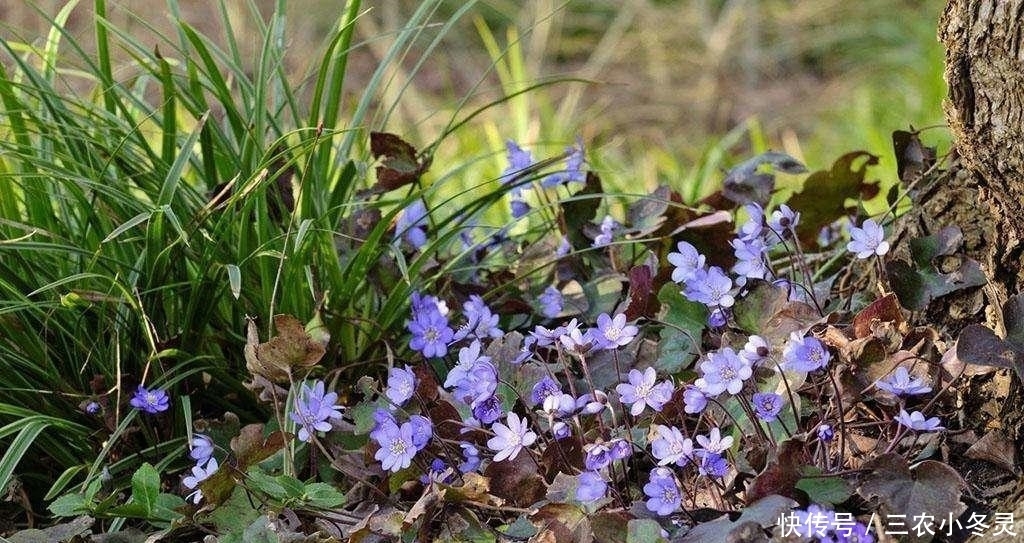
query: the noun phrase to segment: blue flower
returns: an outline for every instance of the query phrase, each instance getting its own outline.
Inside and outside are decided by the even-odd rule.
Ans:
[[[453,338],[454,332],[449,326],[446,317],[437,311],[425,311],[416,315],[413,320],[409,322],[408,328],[412,335],[410,342],[410,348],[420,352],[427,358],[444,356],[447,352],[447,345]]]
[[[729,466],[727,461],[721,456],[715,453],[705,452],[701,457],[701,461],[698,467],[699,475],[715,478],[721,478],[726,475]]]
[[[743,278],[750,279],[764,279],[770,274],[766,262],[766,257],[768,249],[763,240],[759,237],[749,240],[737,239],[731,241],[737,261],[733,267],[732,271]]]
[[[783,352],[783,361],[781,365],[784,369],[802,372],[811,372],[826,367],[831,358],[829,352],[817,338],[811,336],[803,337],[798,332],[793,332]]]
[[[656,467],[651,472],[648,483],[643,487],[644,493],[649,498],[646,502],[647,509],[658,515],[664,516],[673,513],[681,507],[681,494],[673,474],[668,468]]]
[[[722,269],[715,265],[706,270],[699,268],[695,270],[693,276],[685,281],[684,296],[691,301],[701,303],[710,306],[730,307],[734,304],[735,300],[731,294],[732,282]]]
[[[460,341],[467,338],[477,338],[481,339],[502,337],[504,333],[498,326],[499,316],[494,314],[479,295],[471,295],[463,305],[463,314],[467,322],[457,330],[453,337],[453,341]]]
[[[904,396],[925,394],[931,392],[932,388],[926,384],[924,380],[913,375],[913,378],[905,366],[898,366],[894,372],[887,377],[879,380],[875,382],[875,386],[879,389],[890,393],[897,396]]]
[[[86,413],[91,415],[95,415],[101,412],[102,406],[98,402],[94,401],[89,401],[86,405],[84,409]]]
[[[787,204],[782,204],[779,208],[772,213],[771,218],[768,222],[768,225],[780,238],[785,239],[789,237],[799,223],[800,214],[793,211]]]
[[[528,447],[536,441],[537,435],[529,429],[528,420],[519,418],[515,413],[510,412],[506,418],[506,423],[497,422],[491,427],[496,436],[489,439],[487,445],[491,450],[496,452],[493,461],[498,462],[508,459],[514,459],[524,447]]]
[[[211,458],[214,452],[214,447],[210,438],[202,434],[194,434],[191,441],[190,456],[198,464],[202,464]]]
[[[509,183],[516,180],[516,176],[528,168],[533,164],[533,158],[530,152],[521,148],[517,143],[511,140],[507,140],[506,143],[507,156],[509,165],[501,175],[500,180],[503,183]]]
[[[613,319],[608,313],[603,313],[597,317],[597,331],[595,335],[601,348],[606,349],[615,349],[629,344],[636,336],[639,332],[638,326],[632,325],[628,325],[625,314],[619,313]]]
[[[584,445],[584,465],[587,470],[596,471],[605,468],[611,463],[610,450],[608,444],[601,442],[596,443],[591,443]]]
[[[615,232],[620,225],[610,215],[606,215],[603,219],[600,225],[600,234],[597,235],[594,240],[592,246],[596,248],[606,246],[612,242]]]
[[[703,412],[707,405],[708,398],[700,389],[695,386],[690,385],[685,388],[683,393],[684,409],[685,412],[691,414],[697,414]]]
[[[431,462],[428,472],[420,476],[419,480],[422,484],[426,485],[433,481],[444,483],[449,483],[454,480],[455,474],[443,460],[439,458],[435,458]]]
[[[161,389],[148,390],[140,384],[129,402],[131,406],[146,413],[151,414],[159,413],[169,409],[169,397],[166,391]]]
[[[432,436],[432,423],[430,419],[420,415],[411,415],[408,422],[403,424],[404,427],[407,423],[411,427],[412,443],[417,451],[424,449],[429,442]]]
[[[297,438],[302,441],[309,441],[315,431],[327,432],[331,429],[330,419],[340,418],[342,406],[336,404],[339,395],[333,392],[325,394],[325,386],[323,381],[317,381],[311,389],[305,382],[301,386],[300,392],[295,400],[294,410],[290,415],[291,420],[301,426]]]
[[[459,471],[462,473],[466,473],[475,471],[480,467],[481,461],[479,455],[479,451],[475,445],[465,442],[460,442],[460,448],[462,449],[465,461],[459,464]]]
[[[490,361],[490,357],[481,355],[481,343],[476,339],[468,346],[460,349],[459,354],[460,363],[450,371],[444,384],[445,388],[454,388],[454,394],[456,398],[474,407],[493,396],[497,387],[497,370]]]
[[[635,369],[631,369],[628,375],[628,383],[621,383],[616,386],[616,390],[620,396],[620,401],[631,406],[630,412],[634,416],[639,416],[648,405],[655,411],[660,412],[662,408],[671,398],[674,391],[673,385],[666,381],[656,384],[656,370],[652,367],[648,367],[643,373]]]
[[[413,425],[407,422],[400,426],[385,423],[379,427],[380,432],[374,438],[380,447],[375,454],[375,459],[380,461],[383,469],[393,472],[397,472],[410,466],[413,458],[418,451],[413,442]]]
[[[572,416],[576,411],[576,402],[571,394],[559,393],[555,393],[547,396],[544,400],[542,406],[544,412],[555,417],[564,418]]]
[[[728,322],[728,314],[727,310],[720,307],[715,307],[709,314],[707,321],[708,325],[712,328],[717,329],[724,327]]]
[[[829,442],[833,440],[835,435],[834,429],[831,425],[827,424],[819,424],[817,431],[817,435],[819,439],[824,442]]]
[[[560,395],[562,392],[560,384],[550,376],[544,376],[532,387],[530,398],[530,406],[542,405],[548,397],[555,394]]]
[[[860,228],[853,226],[850,230],[851,241],[847,245],[847,250],[856,254],[857,259],[866,259],[876,255],[881,256],[886,254],[890,247],[889,243],[885,240],[885,233],[881,226],[872,219],[866,219]]]
[[[709,432],[708,436],[698,435],[695,438],[698,444],[703,448],[705,452],[719,454],[723,453],[732,446],[734,439],[730,436],[722,437],[718,427],[713,427]]]
[[[738,233],[741,240],[748,241],[759,239],[763,239],[763,231],[765,224],[765,220],[764,211],[760,205],[756,203],[749,203],[744,206],[748,214],[748,220],[741,227]]]
[[[219,468],[218,461],[214,458],[209,458],[204,466],[197,464],[191,468],[191,475],[184,477],[182,482],[185,487],[193,491],[186,498],[186,500],[192,500],[193,504],[197,504],[203,499],[202,491],[197,488],[200,483],[208,478],[216,472]]]
[[[586,174],[582,170],[584,162],[584,149],[581,141],[577,140],[576,144],[566,149],[567,156],[566,161],[566,167],[564,171],[554,173],[543,179],[541,183],[543,187],[549,188],[572,182],[578,182],[583,183],[586,179]]]
[[[924,431],[928,432],[942,430],[945,428],[941,425],[941,420],[937,417],[926,418],[922,412],[916,410],[909,414],[906,410],[901,409],[900,414],[896,416],[896,421],[901,425],[916,431]]]
[[[395,229],[395,235],[405,240],[409,245],[418,250],[424,246],[427,242],[426,228],[427,224],[427,210],[422,199],[416,199],[410,202],[397,218]]]
[[[416,386],[416,377],[414,371],[410,368],[406,366],[405,368],[393,367],[389,370],[387,385],[385,394],[396,406],[402,406],[413,396]]]
[[[750,378],[752,374],[752,369],[748,362],[735,353],[731,347],[725,347],[716,351],[709,352],[705,361],[700,364],[702,376],[695,381],[695,386],[706,395],[712,397],[727,391],[733,395],[737,394],[742,390],[745,380]]]
[[[752,398],[753,405],[756,416],[762,420],[768,422],[775,421],[782,408],[783,402],[781,396],[777,394],[768,392],[760,392],[754,394]]]
[[[692,278],[696,270],[705,268],[705,256],[700,254],[694,246],[689,243],[681,240],[677,245],[678,252],[670,252],[667,256],[667,261],[675,267],[670,278],[675,282],[681,284]]]
[[[675,464],[681,467],[687,465],[694,455],[694,447],[692,439],[684,437],[678,428],[655,424],[654,428],[658,437],[651,441],[651,447],[652,455],[659,461],[657,465],[662,466]]]
[[[540,305],[542,317],[551,318],[555,318],[563,311],[563,297],[560,291],[553,286],[548,286],[543,292],[538,299]]]
[[[480,402],[472,409],[473,415],[482,425],[489,425],[501,418],[503,412],[500,399],[496,396],[492,396]]]
[[[605,408],[608,401],[607,394],[600,390],[597,390],[590,393],[585,394],[576,399],[576,410],[588,415],[594,415],[602,412]]]
[[[571,428],[566,422],[562,421],[555,421],[551,426],[551,434],[556,440],[560,440],[570,436],[571,434]]]
[[[532,207],[523,198],[521,190],[513,190],[510,202],[511,215],[513,219],[518,219],[528,215]]]
[[[748,339],[742,350],[739,352],[739,356],[747,361],[752,367],[756,367],[763,363],[769,356],[771,352],[770,346],[764,338],[758,335],[751,335]]]
[[[590,502],[604,497],[607,491],[607,484],[600,474],[595,471],[584,471],[578,477],[578,481],[576,493],[576,499],[581,502]]]

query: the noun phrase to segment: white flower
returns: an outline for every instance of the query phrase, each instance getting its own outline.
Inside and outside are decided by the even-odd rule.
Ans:
[[[496,434],[487,443],[488,447],[496,453],[493,460],[497,462],[515,458],[523,447],[528,447],[536,441],[537,435],[529,429],[527,419],[521,419],[514,413],[508,413],[505,425],[497,421],[492,427],[492,431]]]
[[[191,475],[187,476],[183,478],[183,485],[187,488],[194,491],[187,496],[186,499],[191,499],[194,504],[198,504],[202,498],[202,491],[197,488],[200,483],[208,478],[216,472],[219,468],[218,461],[214,458],[210,458],[204,467],[197,465],[191,469]]]
[[[847,250],[856,254],[857,259],[866,259],[876,255],[881,256],[887,253],[890,247],[889,243],[884,240],[885,234],[881,226],[871,219],[866,219],[860,228],[856,227],[852,227],[850,231],[851,240],[847,245]]]
[[[717,454],[720,454],[729,449],[733,443],[733,439],[731,436],[721,437],[719,428],[716,427],[711,429],[708,436],[700,435],[696,435],[696,440],[701,447],[706,451]]]

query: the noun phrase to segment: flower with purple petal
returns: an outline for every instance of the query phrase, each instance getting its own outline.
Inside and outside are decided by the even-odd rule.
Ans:
[[[684,390],[683,394],[684,408],[685,413],[696,414],[703,412],[707,405],[708,398],[698,387],[689,384]]]
[[[475,471],[481,466],[481,460],[479,456],[479,451],[475,445],[465,442],[461,442],[460,447],[462,450],[465,461],[459,464],[459,471],[462,473],[466,473]]]
[[[708,396],[714,397],[724,392],[734,395],[739,393],[742,389],[745,381],[751,377],[752,369],[748,362],[742,358],[730,347],[725,347],[716,351],[709,352],[705,361],[700,364],[702,376],[695,381],[695,386]]]
[[[646,502],[647,509],[655,514],[663,516],[668,515],[678,510],[681,506],[681,494],[672,471],[664,467],[655,467],[650,474],[649,481],[643,488],[645,495],[649,498]]]
[[[922,378],[911,375],[906,367],[898,366],[893,373],[886,377],[875,382],[875,386],[879,389],[897,396],[905,396],[925,394],[931,392],[932,388],[926,384]]]
[[[885,255],[888,251],[890,247],[889,243],[885,240],[885,233],[881,226],[872,219],[866,219],[861,227],[852,227],[850,230],[851,241],[847,244],[847,250],[856,254],[857,259],[866,259],[876,255],[881,256]]]
[[[489,425],[501,418],[503,413],[500,399],[495,395],[478,403],[475,407],[472,408],[473,415],[482,425]]]
[[[566,167],[564,171],[552,173],[542,180],[541,185],[546,188],[550,188],[565,184],[572,182],[584,183],[586,179],[586,175],[582,169],[584,162],[584,150],[582,141],[577,140],[576,144],[566,148]]]
[[[571,394],[559,393],[555,393],[547,396],[542,403],[542,408],[544,412],[550,416],[561,418],[566,418],[572,416],[576,411],[576,402]]]
[[[738,237],[742,240],[747,241],[763,238],[763,231],[765,224],[764,210],[758,203],[749,203],[744,206],[748,214],[748,219],[741,227],[738,233]]]
[[[563,297],[560,291],[553,286],[548,286],[543,292],[538,299],[541,315],[547,318],[555,318],[563,311]]]
[[[330,419],[340,419],[342,406],[337,405],[338,394],[333,392],[325,393],[325,386],[323,381],[316,381],[312,388],[304,382],[294,402],[294,409],[290,415],[291,420],[297,424],[301,425],[297,436],[300,441],[309,441],[316,431],[327,432],[332,428]]]
[[[455,477],[453,470],[440,458],[434,458],[431,462],[428,472],[420,476],[419,481],[426,486],[432,482],[446,483],[451,483]]]
[[[798,332],[793,332],[782,354],[783,361],[781,365],[783,369],[801,372],[811,372],[826,367],[831,358],[829,352],[821,342],[813,336],[803,337]]]
[[[380,426],[380,431],[375,439],[380,447],[375,454],[375,459],[381,462],[382,469],[393,472],[397,472],[410,466],[413,458],[418,451],[413,438],[414,429],[413,424],[407,422],[399,426],[392,424],[385,424]]]
[[[201,482],[207,479],[215,473],[219,468],[218,461],[214,458],[209,458],[204,466],[197,464],[191,468],[191,474],[183,478],[182,482],[185,487],[193,491],[186,498],[186,500],[191,500],[193,504],[199,504],[203,497],[201,489],[197,488]]]
[[[401,212],[397,219],[395,229],[395,236],[404,240],[412,247],[417,250],[423,247],[427,242],[427,236],[426,232],[428,212],[422,199],[417,198],[408,204],[405,209]]]
[[[722,329],[728,322],[728,311],[720,307],[716,307],[710,312],[707,320],[708,326],[714,329]]]
[[[536,441],[537,435],[529,429],[528,420],[519,418],[515,413],[511,412],[506,416],[506,423],[496,422],[491,429],[496,435],[488,440],[487,446],[496,453],[493,460],[498,462],[508,459],[514,459],[524,447],[528,447]]]
[[[534,353],[533,348],[536,345],[537,341],[536,337],[531,336],[527,336],[523,338],[521,347],[515,358],[510,362],[513,364],[518,366],[530,359]]]
[[[203,464],[213,456],[214,450],[214,446],[210,438],[202,434],[194,434],[191,440],[190,445],[191,445],[189,455],[197,464]]]
[[[590,393],[585,394],[576,399],[576,409],[584,414],[593,415],[600,413],[605,409],[608,401],[607,394],[600,390],[597,390]]]
[[[429,442],[433,434],[433,425],[429,418],[419,415],[411,415],[408,422],[403,424],[403,426],[406,424],[410,425],[413,445],[417,451],[422,450]]]
[[[729,464],[721,455],[714,453],[707,452],[701,455],[701,460],[698,466],[699,475],[715,478],[721,478],[725,476],[728,471]]]
[[[555,421],[551,426],[551,434],[556,440],[560,440],[570,436],[571,434],[571,427],[566,422],[562,421]]]
[[[536,345],[542,347],[549,347],[560,341],[559,337],[565,333],[565,326],[559,326],[552,329],[545,328],[544,326],[538,325],[530,332],[530,337],[536,341]]]
[[[781,204],[777,210],[773,211],[771,217],[768,221],[769,228],[777,234],[780,238],[785,239],[789,237],[799,223],[800,213],[793,211],[787,204]]]
[[[579,475],[576,493],[576,499],[581,502],[590,502],[604,497],[607,491],[607,482],[595,471],[584,471]]]
[[[605,468],[611,463],[610,450],[607,443],[600,441],[596,443],[589,443],[584,446],[584,465],[588,470],[595,471]]]
[[[559,342],[567,351],[577,353],[586,353],[590,348],[593,341],[592,337],[588,330],[583,330],[575,317],[563,327],[563,332],[559,337]]]
[[[610,215],[606,215],[600,225],[600,234],[597,235],[594,240],[592,246],[596,248],[608,245],[612,242],[615,231],[618,229],[619,225]]]
[[[751,335],[748,339],[742,350],[739,352],[739,356],[745,360],[753,367],[757,367],[767,360],[771,352],[770,347],[766,339],[758,335]]]
[[[557,248],[556,249],[554,254],[556,258],[561,258],[568,255],[572,251],[572,247],[567,237],[563,235]]]
[[[710,429],[708,436],[701,435],[697,435],[695,439],[700,446],[707,452],[718,454],[722,453],[729,449],[732,445],[734,440],[731,436],[722,437],[718,426]]]
[[[99,414],[102,410],[102,406],[98,402],[94,401],[90,401],[85,405],[84,410],[87,414],[94,415]]]
[[[408,324],[408,328],[412,335],[409,345],[411,349],[418,351],[428,358],[444,356],[447,352],[449,342],[453,340],[454,332],[449,326],[447,318],[437,311],[426,311],[419,314]]]
[[[543,405],[548,396],[555,395],[562,395],[561,385],[554,379],[550,376],[543,376],[532,388],[530,398],[530,406]]]
[[[528,215],[532,208],[529,204],[523,197],[521,189],[514,189],[511,193],[510,207],[512,219],[518,219]]]
[[[930,432],[945,429],[941,424],[941,420],[937,417],[925,418],[924,414],[920,411],[914,411],[910,413],[901,408],[900,414],[896,416],[896,420],[899,424],[912,430]]]
[[[679,429],[675,427],[660,425],[654,425],[658,437],[651,441],[651,452],[655,459],[659,460],[658,465],[663,466],[671,464],[675,464],[681,467],[686,466],[693,457],[695,452],[692,439],[684,437]]]
[[[671,278],[674,282],[682,284],[692,278],[696,270],[705,268],[705,256],[700,254],[694,246],[689,243],[681,240],[677,245],[678,252],[671,252],[666,256],[669,263],[675,266]]]
[[[639,332],[639,328],[635,325],[627,324],[626,315],[621,313],[617,314],[613,319],[608,313],[603,313],[597,317],[597,330],[595,335],[602,349],[615,349],[629,344],[636,336]]]
[[[753,395],[752,402],[756,416],[760,419],[766,422],[772,422],[776,420],[778,415],[781,411],[783,403],[781,395],[769,392],[758,392]]]
[[[684,296],[691,301],[701,303],[710,306],[730,307],[734,304],[735,300],[731,293],[733,282],[718,266],[712,266],[706,270],[702,268],[695,270],[692,277],[685,281]]]
[[[824,442],[829,442],[833,440],[835,436],[834,430],[832,426],[828,424],[821,424],[818,426],[817,433],[818,439]]]
[[[453,337],[453,341],[457,342],[467,338],[477,338],[481,339],[502,337],[504,333],[498,326],[499,316],[493,313],[479,295],[471,295],[468,301],[463,304],[463,314],[467,322],[458,328]]]
[[[530,152],[522,148],[515,142],[507,139],[506,143],[507,157],[509,165],[501,175],[500,182],[505,183],[510,183],[518,180],[516,178],[519,174],[528,169],[533,163],[533,158]]]
[[[156,414],[165,411],[169,409],[169,397],[166,391],[161,389],[147,389],[140,384],[129,402],[132,407],[149,414]]]
[[[768,249],[762,238],[758,237],[750,240],[737,239],[731,241],[737,261],[731,271],[745,279],[765,279],[769,274],[766,259]]]
[[[633,452],[631,443],[624,439],[619,438],[608,441],[609,455],[613,461],[624,459],[632,455]]]
[[[656,372],[653,367],[649,367],[642,373],[636,369],[631,369],[628,375],[628,383],[621,383],[616,386],[616,390],[620,396],[620,401],[624,404],[631,405],[630,413],[634,416],[639,416],[648,405],[656,412],[660,412],[662,408],[671,398],[674,391],[673,385],[667,381],[656,383]]]
[[[386,397],[397,406],[402,406],[414,395],[416,384],[416,376],[412,369],[408,367],[400,368],[398,366],[390,368],[388,376],[387,387],[385,393]]]

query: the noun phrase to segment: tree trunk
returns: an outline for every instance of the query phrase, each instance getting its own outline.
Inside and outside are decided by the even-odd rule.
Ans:
[[[928,311],[931,322],[956,333],[968,322],[984,322],[1002,336],[1005,330],[1000,309],[1007,298],[1024,288],[1024,105],[1024,0],[949,0],[938,27],[938,36],[946,48],[945,77],[949,87],[949,96],[943,107],[953,138],[959,164],[946,173],[919,204],[916,215],[931,228],[954,224],[964,229],[966,255],[981,263],[990,283],[980,292],[960,296],[960,315]],[[1018,467],[1023,459],[1024,413],[1019,384],[1010,372],[1004,377],[1014,381],[998,415],[997,427],[1015,442]],[[1024,493],[1024,483],[1019,483],[1008,500],[996,505],[998,511],[1013,511]],[[1017,532],[1024,530],[1023,519],[1015,515]]]

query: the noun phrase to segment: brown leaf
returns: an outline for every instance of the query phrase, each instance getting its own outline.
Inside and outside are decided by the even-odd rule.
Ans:
[[[965,454],[967,458],[983,460],[993,463],[1012,473],[1018,473],[1015,455],[1016,455],[1015,445],[1012,439],[1001,430],[997,429],[989,431],[979,440],[969,447]]]
[[[515,458],[497,462],[490,463],[484,472],[484,476],[489,478],[491,491],[494,495],[507,500],[512,505],[519,507],[528,507],[544,497],[546,488],[543,477],[538,471],[538,466],[529,453],[523,450]]]
[[[543,532],[548,531],[553,533],[558,543],[590,543],[593,539],[593,535],[588,517],[581,509],[573,505],[558,503],[549,503],[540,508],[537,512],[530,516],[530,520]]]
[[[811,464],[811,456],[806,444],[795,439],[790,439],[780,443],[775,455],[769,462],[765,470],[757,476],[747,490],[746,499],[748,503],[773,495],[778,495],[796,499],[798,495],[795,486],[802,476],[802,469],[806,466]]]
[[[651,295],[653,287],[653,276],[652,269],[646,265],[638,265],[629,270],[629,286],[624,313],[628,321],[632,321],[642,317],[649,318],[655,316],[655,300]]]
[[[370,136],[371,144],[371,152],[375,158],[382,159],[381,164],[376,168],[377,184],[373,187],[372,192],[388,192],[414,182],[429,168],[430,158],[421,157],[413,146],[394,134],[379,132],[371,132]]]
[[[904,320],[901,308],[895,294],[891,293],[876,300],[861,311],[854,319],[852,327],[855,338],[864,338],[872,334],[872,323],[877,322],[887,322],[894,323],[898,326],[903,324]]]
[[[259,463],[273,455],[285,445],[286,435],[283,431],[275,431],[265,437],[263,436],[264,424],[254,423],[242,427],[238,436],[232,439],[230,443],[231,450],[235,453],[240,471],[245,471],[248,467]]]
[[[326,353],[325,345],[309,334],[301,322],[293,316],[280,314],[274,316],[274,323],[278,335],[263,343],[259,343],[258,333],[254,322],[250,320],[247,326],[247,341],[244,351],[247,369],[254,375],[259,375],[276,382],[288,382],[293,370],[313,367]]]

